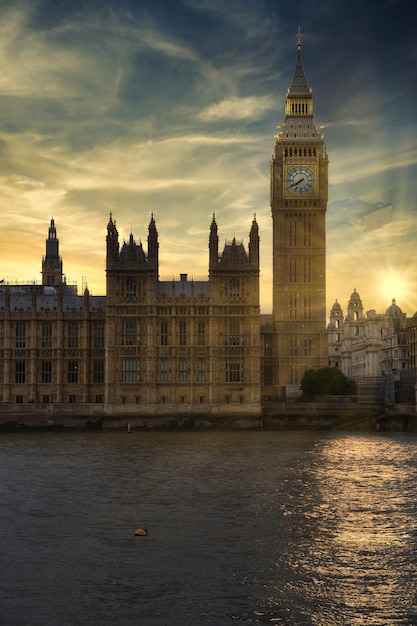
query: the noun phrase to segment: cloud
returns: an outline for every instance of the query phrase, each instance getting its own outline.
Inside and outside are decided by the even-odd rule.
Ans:
[[[361,226],[363,227],[365,232],[372,231],[381,228],[392,221],[392,205],[388,205],[386,206],[382,206],[374,211],[363,217],[360,221]]]
[[[221,101],[210,105],[201,111],[198,115],[199,119],[206,122],[215,122],[227,119],[237,121],[244,119],[256,119],[264,114],[265,111],[273,109],[277,105],[270,96],[265,96],[261,97],[256,97],[240,98],[236,97]]]
[[[68,98],[75,102],[78,96],[87,92],[96,92],[97,85],[104,87],[107,83],[103,76],[105,65],[97,62],[99,57],[93,53],[85,38],[82,45],[70,38],[68,33],[74,26],[69,24],[65,27],[67,42],[62,42],[64,29],[41,31],[29,30],[30,11],[17,8],[7,11],[0,24],[0,39],[2,43],[0,49],[1,68],[0,83],[2,95],[48,99],[56,98],[62,100]]]
[[[335,201],[329,204],[327,225],[329,232],[340,234],[340,229],[347,226],[356,230],[365,232],[379,228],[392,221],[393,208],[391,204],[385,205],[381,202],[374,203],[370,203],[358,198],[347,198],[341,201]]]
[[[302,13],[304,66],[313,88],[317,124],[325,123],[330,162],[328,228],[329,298],[359,276],[362,280],[367,257],[375,263],[401,258],[412,249],[417,191],[417,152],[415,134],[414,90],[406,48],[407,28],[399,38],[393,25],[389,26],[395,45],[386,37],[378,43],[378,21],[387,9],[385,5],[376,16],[364,6],[359,27],[352,9],[330,2],[313,7],[308,2],[289,8],[268,0],[256,3],[249,0],[116,1],[4,0],[0,32],[0,197],[4,228],[0,235],[3,254],[1,273],[11,276],[38,275],[50,218],[55,217],[67,277],[86,276],[93,293],[104,293],[105,226],[112,210],[123,238],[133,230],[136,239],[146,240],[149,217],[154,211],[160,236],[161,274],[193,271],[206,276],[208,259],[207,242],[212,213],[216,212],[221,242],[234,236],[246,244],[252,216],[256,211],[261,237],[261,283],[263,312],[270,310],[272,249],[269,198],[269,163],[276,123],[282,124],[285,92],[291,80],[296,54],[296,30]],[[387,62],[399,66],[398,71],[386,73]],[[351,48],[356,27],[362,33]],[[338,23],[338,37],[334,38],[334,25]],[[370,38],[362,37],[372,25]]]

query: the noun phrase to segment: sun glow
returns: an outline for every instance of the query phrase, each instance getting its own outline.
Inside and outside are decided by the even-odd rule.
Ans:
[[[414,298],[411,297],[412,285],[412,280],[407,271],[400,271],[396,269],[387,269],[380,273],[376,278],[378,294],[386,301],[388,306],[392,299],[395,299],[398,305],[405,311],[407,310],[407,306]]]

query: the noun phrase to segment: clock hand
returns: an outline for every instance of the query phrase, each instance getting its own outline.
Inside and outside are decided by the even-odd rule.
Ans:
[[[301,178],[301,179],[297,181],[290,185],[290,188],[297,186],[302,182],[304,181],[304,178]]]

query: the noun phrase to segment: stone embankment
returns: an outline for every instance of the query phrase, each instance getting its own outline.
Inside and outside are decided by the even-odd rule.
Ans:
[[[258,431],[297,430],[306,429],[313,430],[383,431],[417,432],[417,416],[413,406],[403,405],[389,411],[380,405],[342,405],[335,403],[282,403],[264,410],[263,415],[242,415],[176,414],[144,415],[138,414],[106,415],[101,405],[94,404],[76,405],[65,404],[44,406],[40,405],[0,405],[0,430],[7,431],[80,429],[126,429],[130,431],[163,430],[249,430]]]

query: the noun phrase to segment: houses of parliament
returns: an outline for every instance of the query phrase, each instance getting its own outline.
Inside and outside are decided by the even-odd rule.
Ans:
[[[58,414],[79,415],[81,420],[105,419],[112,425],[126,424],[126,420],[142,425],[178,419],[195,420],[201,417],[251,419],[262,414],[266,408],[298,397],[301,379],[307,369],[333,365],[360,382],[369,399],[383,402],[387,396],[400,402],[401,386],[388,347],[397,352],[397,366],[406,373],[408,400],[413,401],[413,358],[400,358],[402,341],[404,353],[410,354],[408,323],[400,309],[388,316],[393,326],[374,316],[369,323],[360,303],[344,318],[340,305],[333,307],[326,328],[326,215],[328,188],[328,159],[324,138],[314,123],[312,90],[305,77],[301,53],[301,36],[298,32],[295,71],[286,95],[285,119],[276,136],[270,167],[270,194],[273,236],[273,315],[261,315],[259,300],[260,237],[256,217],[248,221],[249,236],[247,245],[232,239],[219,249],[220,220],[214,215],[208,227],[208,279],[194,282],[186,273],[171,281],[159,280],[159,240],[156,219],[150,215],[146,247],[131,235],[129,241],[120,242],[115,214],[108,218],[106,244],[106,296],[91,296],[87,288],[78,296],[77,288],[66,284],[56,225],[51,219],[42,264],[42,285],[0,284],[0,418],[6,421],[23,412],[40,416],[50,424]],[[368,354],[367,332],[374,333],[373,352]]]

